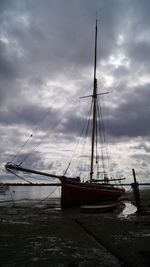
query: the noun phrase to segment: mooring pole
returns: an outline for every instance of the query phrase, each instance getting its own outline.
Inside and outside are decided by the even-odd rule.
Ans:
[[[140,213],[141,211],[141,205],[140,198],[139,185],[137,181],[136,180],[135,170],[133,169],[132,169],[134,181],[135,182],[131,184],[131,186],[133,190],[134,195],[137,208],[137,212]]]

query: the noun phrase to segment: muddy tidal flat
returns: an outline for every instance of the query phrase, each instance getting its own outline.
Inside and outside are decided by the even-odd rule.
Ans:
[[[61,210],[58,199],[48,199],[45,201],[19,201],[14,203],[10,202],[4,202],[0,203],[0,267],[27,266],[47,267],[50,266],[59,267],[63,266],[78,267],[105,266],[109,267],[129,266],[150,266],[150,190],[143,190],[141,196],[141,201],[143,209],[142,214],[138,215],[134,206],[134,200],[131,195],[127,195],[122,207],[112,213],[96,213],[92,214],[82,213],[80,209],[71,209]],[[128,207],[130,211],[124,212]]]

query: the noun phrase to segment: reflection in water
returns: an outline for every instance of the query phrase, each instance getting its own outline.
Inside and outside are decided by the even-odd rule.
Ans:
[[[137,210],[137,209],[134,205],[129,202],[125,202],[124,205],[125,203],[125,208],[123,210],[118,216],[118,218],[125,218],[132,214],[134,214]]]
[[[61,187],[51,186],[52,187],[48,186],[9,186],[9,190],[4,194],[0,194],[0,202],[3,201],[9,201],[13,199],[15,201],[26,199],[29,200],[38,199],[51,198],[56,198],[60,197],[60,191]]]

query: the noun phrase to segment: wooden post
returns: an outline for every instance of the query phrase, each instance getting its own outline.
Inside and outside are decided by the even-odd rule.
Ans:
[[[139,185],[137,181],[136,180],[135,170],[133,169],[132,169],[134,181],[135,182],[131,184],[133,191],[134,195],[137,208],[137,212],[140,213],[141,213],[141,205],[140,198]]]

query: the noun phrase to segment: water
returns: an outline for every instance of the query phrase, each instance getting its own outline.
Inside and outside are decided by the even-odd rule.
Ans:
[[[25,202],[28,201],[35,201],[51,199],[56,199],[61,197],[61,187],[59,186],[34,186],[30,185],[32,186],[9,186],[9,190],[8,190],[4,193],[0,193],[0,203],[9,202],[20,202],[25,200]],[[117,217],[121,219],[122,218],[126,218],[130,215],[135,213],[137,210],[137,209],[131,202],[127,201],[124,202],[125,206],[124,209],[119,213]]]
[[[60,198],[61,192],[61,187],[53,186],[9,186],[9,190],[8,190],[4,193],[0,193],[0,202],[6,201],[10,201],[29,200],[41,200],[47,198]]]
[[[135,206],[130,202],[126,202],[128,201],[124,202],[125,206],[125,207],[122,211],[122,212],[118,214],[118,218],[126,218],[130,215],[136,213],[137,209],[136,206]]]

